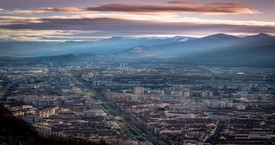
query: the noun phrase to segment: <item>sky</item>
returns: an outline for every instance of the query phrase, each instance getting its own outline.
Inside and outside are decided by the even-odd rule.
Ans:
[[[178,0],[85,0],[0,0],[0,41],[91,41],[108,38],[115,36],[128,37],[152,37],[185,36],[201,37],[218,33],[223,33],[235,35],[251,35],[259,33],[267,33],[275,36],[275,22],[274,11],[275,0]]]

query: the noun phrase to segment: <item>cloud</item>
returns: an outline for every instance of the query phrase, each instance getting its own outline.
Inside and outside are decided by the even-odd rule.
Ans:
[[[5,16],[1,16],[0,19],[0,23],[1,23],[0,25],[4,25],[17,24],[33,23],[41,23],[44,22],[39,19],[40,18],[28,17],[29,18],[20,17],[8,16],[10,17]]]
[[[253,14],[258,13],[258,11],[250,9],[239,3],[224,3],[218,2],[214,3],[198,4],[185,0],[171,0],[167,3],[159,4],[153,4],[139,3],[135,4],[127,3],[120,3],[106,4],[84,8],[70,7],[62,7],[58,8],[50,7],[45,7],[29,9],[24,10],[20,9],[10,10],[0,9],[0,39],[11,40],[38,40],[42,41],[69,40],[88,40],[96,38],[104,38],[114,36],[130,36],[132,37],[139,36],[196,35],[207,35],[215,33],[257,33],[262,32],[275,34],[275,22],[248,21],[242,20],[212,20],[192,17],[192,15],[186,15],[191,17],[186,17],[181,12],[196,12],[208,15],[211,14]]]
[[[1,33],[0,38],[1,41],[52,41],[50,42],[55,41],[59,42],[60,41],[86,41],[93,41],[101,38],[103,37],[97,36],[97,33],[99,33],[99,31],[90,31],[84,30],[86,31],[74,30],[38,30],[26,29],[14,30],[4,29],[0,29]],[[90,37],[93,36],[95,37]]]
[[[169,3],[174,4],[192,4],[194,3],[188,0],[170,0]]]
[[[105,4],[97,6],[83,8],[71,7],[63,7],[59,8],[47,7],[38,8],[25,10],[18,9],[14,10],[6,10],[0,9],[0,13],[6,14],[19,13],[24,13],[28,14],[37,13],[53,12],[76,13],[82,13],[91,11],[98,12],[122,12],[129,13],[152,12],[156,13],[167,12],[191,12],[212,13],[216,13],[239,14],[255,14],[260,12],[256,10],[253,10],[239,3],[224,3],[220,2],[203,4],[202,5],[196,4],[186,0],[171,0],[167,3],[162,4],[158,4],[132,3],[133,4],[125,3],[115,3]]]
[[[33,9],[33,11],[37,11],[52,12],[67,12],[71,13],[78,12],[82,12],[83,10],[79,8],[73,7],[67,7],[59,8],[45,7],[41,7],[43,8]]]
[[[40,7],[42,8],[28,9],[18,9],[10,10],[0,9],[0,14],[12,15],[25,14],[41,14],[50,12],[54,12],[71,13],[79,13],[84,12],[84,10],[76,7],[63,7],[59,8],[47,7]]]
[[[240,4],[236,3],[210,3],[203,5],[198,5],[194,4],[190,5],[185,5],[165,4],[129,4],[119,3],[115,3],[113,4],[107,4],[95,7],[89,7],[84,9],[87,11],[102,11],[123,12],[172,12],[210,12],[221,13],[242,14],[253,14],[258,13],[258,11],[250,9]]]
[[[128,20],[122,19],[100,18],[89,19],[85,18],[73,19],[61,19],[40,19],[41,23],[33,23],[27,22],[23,24],[18,24],[0,25],[0,29],[11,30],[15,32],[17,31],[22,32],[22,30],[31,30],[40,34],[39,31],[44,32],[43,35],[34,37],[36,39],[56,40],[63,39],[73,40],[71,39],[80,40],[85,40],[89,38],[92,39],[100,37],[122,36],[129,37],[151,35],[151,36],[170,35],[209,35],[215,33],[257,33],[262,32],[267,33],[271,33],[275,34],[275,23],[268,23],[253,21],[248,21],[244,22],[238,21],[217,21],[205,20],[193,18],[185,18],[186,22],[166,22],[146,21]],[[19,39],[22,38],[26,39],[31,36],[25,35],[25,38],[23,34],[15,38]],[[14,35],[8,37],[15,37],[18,33],[13,33]],[[48,31],[55,32],[55,34],[47,33]],[[85,30],[86,31],[91,33],[85,34]],[[76,32],[80,32],[76,36]],[[56,35],[58,33],[62,34]]]

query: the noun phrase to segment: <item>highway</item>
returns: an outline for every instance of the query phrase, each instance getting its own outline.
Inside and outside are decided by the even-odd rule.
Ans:
[[[96,105],[104,111],[112,120],[116,121],[120,128],[126,133],[128,137],[135,139],[137,141],[147,141],[152,139],[146,139],[149,137],[142,132],[132,123],[128,121],[127,120],[124,116],[120,114],[111,107],[108,103],[103,100],[99,98],[95,98],[96,94],[96,93],[88,84],[77,78],[72,76],[71,74],[67,74],[78,87],[86,94],[85,97],[86,100],[91,102]]]

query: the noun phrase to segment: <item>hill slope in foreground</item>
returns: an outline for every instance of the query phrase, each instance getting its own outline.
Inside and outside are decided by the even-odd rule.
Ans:
[[[8,144],[14,145],[18,144],[25,145],[31,144],[36,145],[102,145],[105,143],[96,143],[89,141],[79,139],[75,139],[56,137],[47,137],[47,138],[40,135],[31,125],[24,121],[18,118],[17,118],[8,110],[1,104],[0,105],[0,145],[5,144],[10,145]]]

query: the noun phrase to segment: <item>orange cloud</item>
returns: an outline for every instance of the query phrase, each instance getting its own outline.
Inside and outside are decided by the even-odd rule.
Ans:
[[[170,0],[169,3],[176,4],[191,4],[194,3],[188,0]]]
[[[89,7],[84,9],[84,10],[89,11],[105,11],[126,12],[207,12],[211,13],[212,12],[219,13],[223,13],[244,14],[253,14],[258,12],[258,11],[250,9],[240,4],[236,3],[210,3],[203,5],[197,5],[193,4],[189,5],[185,5],[165,4],[158,4],[160,5],[152,4],[131,4],[116,3],[112,4],[108,4],[95,7]],[[175,1],[171,1],[174,2],[175,4]]]
[[[251,14],[260,13],[256,10],[253,10],[241,4],[237,3],[220,3],[222,2],[210,3],[200,5],[190,2],[186,0],[170,0],[168,3],[164,4],[142,4],[138,3],[134,4],[124,3],[116,3],[106,4],[98,6],[84,8],[70,7],[63,7],[59,8],[45,7],[35,9],[23,10],[8,10],[10,11],[0,9],[0,13],[33,13],[54,12],[77,13],[83,13],[91,11],[98,12],[114,12],[137,13],[152,13],[175,12],[200,12],[206,14],[208,13],[213,14]]]

